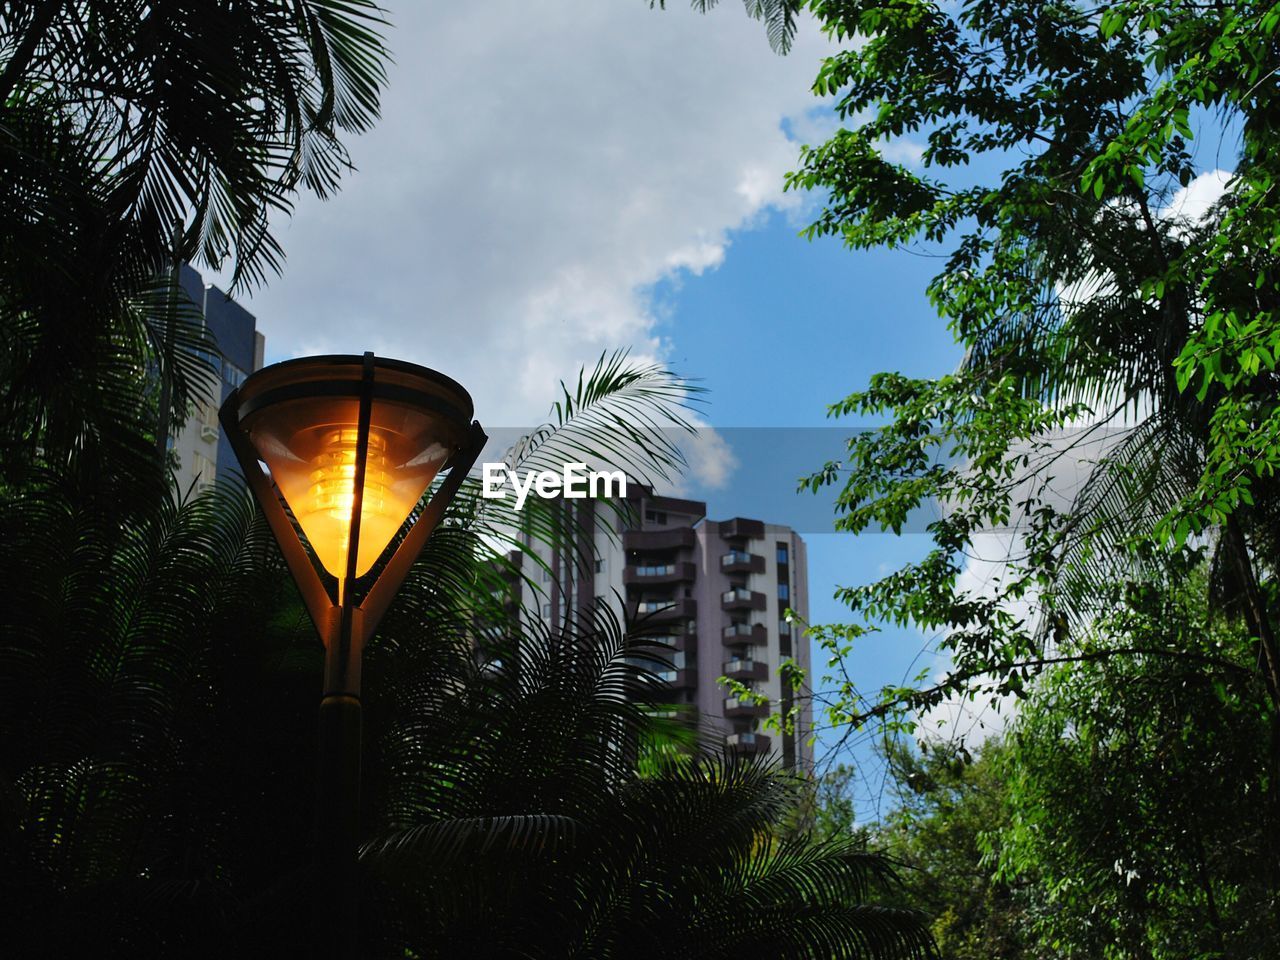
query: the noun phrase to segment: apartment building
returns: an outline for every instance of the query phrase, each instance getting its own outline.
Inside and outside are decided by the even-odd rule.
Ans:
[[[795,693],[783,683],[778,670],[785,659],[792,659],[809,672],[809,646],[783,616],[788,607],[808,618],[807,561],[804,541],[789,527],[753,519],[707,520],[704,502],[660,496],[635,483],[628,485],[628,510],[603,514],[593,500],[561,501],[570,530],[593,530],[591,548],[555,555],[538,545],[527,545],[542,561],[522,564],[539,589],[523,587],[526,609],[537,609],[548,623],[561,624],[599,604],[649,620],[660,640],[674,648],[672,668],[663,674],[674,702],[695,707],[702,727],[720,731],[731,750],[770,755],[790,769],[812,770],[811,705],[803,698],[795,729],[790,735],[764,729],[763,722],[771,713],[791,710]],[[767,698],[768,706],[732,695],[719,678],[732,678]]]
[[[250,374],[263,366],[265,339],[257,330],[255,317],[216,286],[205,283],[199,272],[185,263],[181,269],[180,284],[184,293],[201,311],[205,324],[217,343],[218,352],[210,358],[214,372],[205,388],[214,401],[198,403],[185,424],[170,437],[169,445],[177,460],[177,488],[185,495],[189,489],[198,491],[217,479],[228,479],[237,468],[235,458],[228,441],[220,429],[217,414],[222,401]]]

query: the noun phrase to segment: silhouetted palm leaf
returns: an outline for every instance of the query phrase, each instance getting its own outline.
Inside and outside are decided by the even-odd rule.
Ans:
[[[386,54],[376,33],[382,14],[370,0],[314,0],[285,4],[256,0],[232,5],[191,0],[158,4],[126,0],[75,0],[5,6],[0,13],[0,403],[0,468],[14,481],[44,457],[63,475],[69,459],[125,496],[135,487],[162,485],[166,425],[182,421],[207,377],[211,344],[192,306],[171,295],[170,274],[186,260],[219,266],[230,256],[237,284],[256,283],[282,263],[283,252],[269,230],[269,215],[287,212],[299,183],[322,195],[333,190],[348,162],[338,133],[363,131],[376,116]]]

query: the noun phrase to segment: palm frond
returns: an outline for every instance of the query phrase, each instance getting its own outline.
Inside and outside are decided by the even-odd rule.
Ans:
[[[555,856],[573,843],[580,824],[574,818],[543,814],[463,818],[426,823],[380,836],[361,847],[361,860],[381,870],[420,869],[427,863],[432,870],[455,870],[462,861],[495,853],[506,857],[514,853],[527,852],[541,856]]]
[[[803,0],[743,0],[747,15],[765,24],[768,40],[775,53],[786,54],[791,49],[798,23],[799,16],[804,7]],[[692,7],[702,13],[706,13],[718,5],[719,0],[692,0]],[[651,8],[655,6],[665,9],[666,0],[650,0]]]
[[[567,463],[585,463],[590,471],[622,471],[631,481],[647,485],[671,481],[687,466],[678,439],[695,431],[689,414],[705,390],[700,385],[658,364],[632,361],[625,350],[602,354],[593,367],[580,369],[576,382],[562,383],[549,420],[515,441],[503,459],[511,471],[561,471]],[[525,549],[532,543],[541,544],[560,554],[566,567],[582,573],[595,560],[588,552],[595,531],[616,539],[618,529],[632,520],[630,502],[606,497],[577,502],[587,506],[572,508],[569,501],[545,501],[531,496],[517,512],[512,499],[482,499],[478,480],[465,484],[457,501],[476,534],[505,550],[524,550],[536,566],[543,561]],[[514,571],[536,595],[543,589],[531,570]]]
[[[1135,552],[1131,545],[1135,530],[1149,529],[1176,505],[1187,486],[1198,478],[1203,454],[1177,423],[1157,413],[1130,429],[1104,453],[1092,469],[1072,504],[1072,527],[1061,554],[1053,588],[1052,606],[1077,627],[1083,627],[1115,603],[1115,587],[1150,572],[1156,557]]]

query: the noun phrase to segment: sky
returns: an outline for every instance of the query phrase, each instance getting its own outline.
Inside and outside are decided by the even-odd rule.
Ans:
[[[290,220],[275,225],[288,256],[284,274],[242,300],[256,314],[270,362],[307,354],[375,352],[431,366],[466,384],[487,427],[529,427],[545,417],[558,381],[618,346],[663,362],[709,390],[701,416],[726,439],[695,468],[690,492],[709,501],[711,517],[744,515],[788,523],[796,506],[795,479],[838,454],[842,432],[826,420],[826,408],[884,369],[932,377],[954,369],[960,353],[925,299],[924,287],[941,262],[902,251],[850,252],[833,240],[809,242],[797,236],[816,200],[782,190],[802,142],[820,143],[835,127],[829,104],[813,97],[809,87],[829,44],[812,23],[804,23],[789,56],[769,48],[763,26],[729,2],[702,16],[676,0],[664,12],[641,0],[486,0],[484,4],[389,3],[394,60],[378,126],[349,143],[356,170],[327,202],[302,195]],[[881,576],[925,550],[924,537],[838,536],[811,502],[796,526],[808,541],[811,616],[815,623],[848,619],[832,591]],[[921,666],[919,634],[889,632],[855,654],[853,666],[867,689],[902,680]],[[905,140],[892,148],[905,163],[918,158],[920,145]]]
[[[830,501],[799,496],[795,481],[839,455],[846,432],[869,423],[828,421],[825,409],[884,370],[931,378],[954,370],[961,354],[923,292],[942,261],[911,251],[850,251],[837,241],[799,237],[821,200],[782,189],[802,144],[823,142],[837,127],[831,106],[809,90],[822,58],[833,49],[812,22],[805,21],[788,56],[771,51],[762,25],[728,2],[701,16],[679,0],[657,11],[644,0],[487,0],[482,4],[428,4],[390,1],[387,37],[394,56],[378,126],[348,143],[356,169],[329,201],[302,195],[290,219],[273,224],[288,256],[283,276],[240,298],[256,315],[269,362],[310,354],[376,352],[437,368],[468,387],[485,428],[528,429],[545,418],[558,383],[616,347],[665,364],[708,390],[699,415],[708,428],[690,452],[690,470],[676,492],[706,500],[711,518],[747,516],[793,525],[808,541],[811,622],[848,621],[833,591],[882,577],[928,550],[927,536],[832,533]],[[856,646],[848,667],[866,693],[946,666],[931,650],[938,638],[888,628]],[[1197,140],[1207,173],[1172,200],[1171,211],[1194,216],[1222,192],[1221,149]],[[983,704],[925,718],[924,730],[979,740],[1004,719]],[[870,744],[860,737],[851,757],[862,767],[857,804],[864,817],[883,809],[883,780]],[[1000,568],[994,559],[969,563],[962,584],[984,590]],[[923,144],[907,138],[886,147],[892,159],[917,164]],[[845,760],[827,734],[818,743],[819,760]]]

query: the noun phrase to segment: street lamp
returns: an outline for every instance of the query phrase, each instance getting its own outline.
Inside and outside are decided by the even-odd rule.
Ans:
[[[456,381],[427,368],[366,353],[362,356],[329,356],[298,359],[271,365],[249,376],[223,403],[219,416],[249,486],[264,513],[326,650],[319,728],[318,840],[327,875],[339,888],[324,906],[337,953],[351,953],[355,946],[355,896],[352,887],[358,832],[361,725],[360,670],[362,650],[488,438],[473,417],[472,399]],[[450,471],[357,604],[357,582],[373,568],[440,472]],[[305,536],[316,562],[302,544]]]

